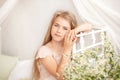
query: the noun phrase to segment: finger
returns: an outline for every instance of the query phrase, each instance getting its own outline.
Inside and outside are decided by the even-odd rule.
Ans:
[[[71,34],[72,38],[72,42],[74,40],[76,35],[75,34],[75,30],[72,30],[72,36]]]
[[[79,33],[78,32],[77,28],[74,29],[75,35]]]
[[[70,31],[67,37],[67,40],[71,41],[69,40],[71,40],[71,36],[72,32]]]
[[[74,37],[74,33],[73,30],[71,30],[70,39],[72,41]]]
[[[66,41],[69,34],[70,31],[68,30],[65,35],[65,39]]]
[[[77,40],[77,37],[75,37],[75,40],[74,38],[73,42],[74,44]]]
[[[72,30],[71,35],[71,41],[74,41],[75,37],[75,30]]]

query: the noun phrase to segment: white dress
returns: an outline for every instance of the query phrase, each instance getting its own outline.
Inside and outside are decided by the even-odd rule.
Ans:
[[[55,60],[57,64],[59,64],[61,57],[61,55],[53,55],[53,54],[49,48],[45,46],[42,46],[39,50],[39,52],[36,57],[36,59],[40,58],[44,58],[48,56],[52,56]],[[38,80],[56,80],[56,78],[50,74],[49,73],[42,64],[38,65],[39,67],[40,75],[40,79]],[[51,65],[52,65],[52,64],[51,63]]]

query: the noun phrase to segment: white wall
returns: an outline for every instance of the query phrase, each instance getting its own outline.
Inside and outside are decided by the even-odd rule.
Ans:
[[[2,53],[9,55],[18,56],[22,59],[28,59],[33,58],[36,51],[41,44],[42,42],[51,18],[53,14],[56,10],[69,10],[75,14],[77,16],[75,9],[71,0],[19,0],[19,3],[15,8],[4,22],[2,25]]]
[[[2,44],[1,39],[2,41],[1,36],[1,27],[0,30],[0,55],[1,53],[1,46]]]

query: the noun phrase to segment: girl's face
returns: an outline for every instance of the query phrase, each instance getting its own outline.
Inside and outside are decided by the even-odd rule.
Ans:
[[[65,19],[61,17],[57,17],[54,22],[52,26],[51,33],[52,39],[56,41],[63,41],[65,36],[66,32],[71,29],[71,27],[69,21],[68,21]]]

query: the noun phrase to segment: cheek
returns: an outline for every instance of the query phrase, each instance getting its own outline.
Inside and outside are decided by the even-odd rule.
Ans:
[[[52,33],[56,33],[57,32],[57,28],[53,26],[51,30]]]
[[[69,30],[65,30],[63,34],[64,36],[65,38],[65,36],[68,32],[69,31],[72,29],[67,29]]]
[[[52,26],[51,33],[54,33],[55,31],[55,30]]]
[[[67,31],[66,31],[64,32],[63,33],[64,38],[67,33]]]
[[[51,36],[53,36],[54,32],[53,28],[52,30],[51,28]]]

